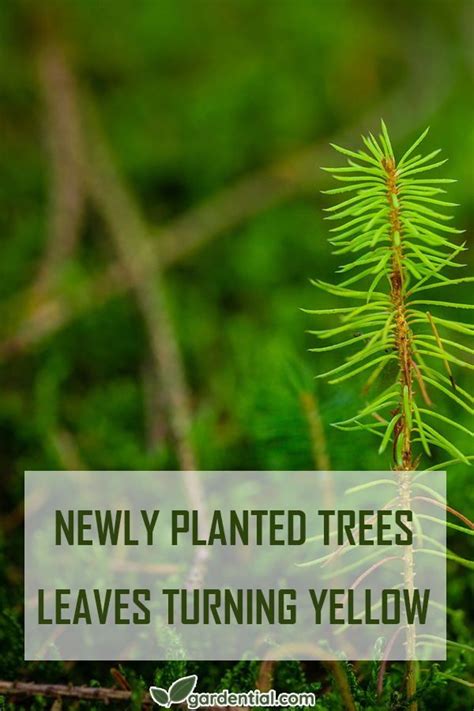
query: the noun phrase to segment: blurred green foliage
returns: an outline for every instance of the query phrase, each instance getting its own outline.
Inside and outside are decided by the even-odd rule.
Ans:
[[[158,228],[184,211],[243,177],[316,141],[326,143],[371,110],[378,126],[378,105],[396,88],[414,80],[422,93],[425,80],[434,84],[435,103],[428,107],[422,125],[431,124],[430,148],[442,147],[449,160],[447,175],[460,179],[449,194],[458,203],[457,225],[472,233],[474,206],[472,195],[474,133],[472,96],[473,48],[472,0],[262,0],[137,0],[58,0],[48,3],[25,0],[0,6],[1,185],[0,336],[22,315],[13,310],[14,295],[34,282],[47,240],[49,171],[44,139],[44,118],[33,53],[37,29],[33,18],[39,6],[54,17],[70,49],[78,74],[93,95],[119,166],[149,221]],[[322,210],[329,202],[318,194],[323,182],[310,193],[306,190],[226,232],[167,271],[166,284],[192,398],[193,434],[201,469],[314,469],[309,425],[300,399],[303,392],[318,396],[333,469],[379,469],[389,464],[377,455],[370,436],[348,437],[329,426],[360,403],[360,383],[340,389],[321,384],[316,394],[313,374],[332,366],[331,353],[317,359],[305,351],[313,343],[304,331],[315,326],[299,307],[325,306],[325,298],[308,284],[310,276],[332,280],[337,263],[330,253]],[[22,499],[22,470],[64,467],[57,436],[66,434],[75,456],[90,469],[174,468],[178,463],[168,437],[152,448],[147,445],[143,371],[149,357],[145,334],[132,297],[120,296],[89,310],[27,351],[1,361],[0,423],[3,515],[7,518]],[[107,664],[50,664],[24,665],[19,641],[22,597],[21,525],[1,536],[0,676],[63,683],[112,683]],[[80,243],[63,289],[73,288],[77,273],[99,271],[115,254],[99,217],[88,208]],[[474,581],[456,565],[449,563],[450,636],[469,643]],[[434,669],[420,703],[421,708],[458,710],[470,708],[468,688],[445,682]],[[450,504],[468,515],[474,511],[472,473],[461,464],[448,472]],[[402,708],[402,667],[395,665],[388,675],[383,705],[359,691],[359,708]],[[321,681],[322,709],[343,708],[329,677],[315,665],[307,671],[310,681]],[[198,667],[202,689],[214,690],[232,667],[210,663]],[[131,684],[152,683],[157,666],[130,664],[124,673]],[[470,557],[466,539],[450,534],[451,547],[461,556]],[[301,673],[281,664],[284,690]],[[462,675],[464,662],[457,657],[447,662],[453,676]],[[357,670],[358,684],[370,687],[370,669]],[[401,120],[411,109],[403,104],[398,108]],[[422,126],[413,124],[408,141]]]

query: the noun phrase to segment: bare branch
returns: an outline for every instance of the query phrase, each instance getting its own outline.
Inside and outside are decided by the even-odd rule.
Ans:
[[[71,699],[79,699],[93,701],[101,701],[107,704],[114,702],[124,703],[130,701],[132,692],[113,688],[103,687],[94,687],[50,684],[38,684],[33,682],[5,681],[0,681],[0,694],[16,697],[40,696],[52,698]],[[151,707],[152,703],[151,699],[147,693],[143,698],[142,705],[143,708]]]
[[[51,181],[50,196],[49,238],[35,288],[43,289],[54,275],[57,268],[66,259],[71,256],[78,241],[85,200],[85,196],[79,168],[79,161],[82,151],[80,132],[80,123],[76,101],[74,81],[70,74],[65,71],[61,58],[61,51],[55,43],[50,42],[41,47],[37,59],[39,82],[43,96],[45,109],[44,126],[50,162]]]
[[[87,161],[84,161],[84,179],[90,195],[106,225],[115,247],[122,268],[126,274],[142,315],[148,338],[154,367],[167,404],[171,430],[176,443],[180,468],[184,470],[197,470],[196,460],[190,438],[190,404],[179,349],[170,316],[162,275],[150,243],[149,231],[131,194],[118,172],[92,109],[88,106],[84,114],[85,129],[83,133],[86,144]]]

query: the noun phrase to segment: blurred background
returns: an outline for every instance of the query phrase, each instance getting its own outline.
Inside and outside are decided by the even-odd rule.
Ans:
[[[0,153],[0,380],[2,613],[0,642],[8,646],[2,675],[29,678],[35,674],[21,663],[22,537],[22,472],[26,469],[313,469],[382,469],[389,466],[368,434],[351,437],[329,426],[359,407],[361,380],[337,388],[314,380],[314,375],[333,366],[333,353],[318,357],[306,350],[316,343],[306,330],[317,327],[315,319],[300,310],[335,304],[310,285],[309,278],[333,279],[337,263],[328,244],[322,209],[332,202],[319,191],[333,186],[320,166],[341,161],[327,149],[330,141],[358,148],[362,130],[378,130],[381,116],[387,122],[398,155],[429,124],[426,153],[440,147],[449,159],[443,174],[457,178],[447,197],[457,203],[456,221],[470,239],[474,218],[472,190],[474,145],[473,84],[473,0],[263,0],[138,0],[76,0],[49,2],[21,0],[0,5],[0,80],[2,149]],[[450,562],[450,606],[458,612],[449,632],[461,638],[472,623],[473,580]],[[450,504],[468,514],[474,512],[472,474],[463,464],[448,471]],[[42,668],[35,676],[52,681],[89,678],[80,665],[72,672]],[[450,536],[456,553],[469,558],[465,536]],[[462,708],[452,692],[449,704],[432,708]]]

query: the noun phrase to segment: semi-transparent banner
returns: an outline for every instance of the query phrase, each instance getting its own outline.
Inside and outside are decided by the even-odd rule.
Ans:
[[[212,471],[208,472],[148,471],[30,472],[25,474],[25,658],[29,660],[155,660],[184,658],[196,660],[281,659],[445,659],[446,617],[445,472]]]

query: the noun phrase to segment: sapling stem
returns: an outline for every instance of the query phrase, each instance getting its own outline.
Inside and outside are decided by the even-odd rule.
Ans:
[[[407,309],[405,297],[405,286],[407,277],[403,263],[404,259],[400,205],[398,197],[397,172],[395,159],[391,156],[382,160],[387,178],[387,198],[390,210],[389,215],[392,252],[390,282],[390,297],[394,312],[394,339],[399,361],[400,385],[400,395],[399,418],[396,422],[393,431],[393,448],[395,467],[399,472],[399,494],[401,509],[411,509],[411,472],[414,468],[412,449],[413,408],[413,335],[407,320]],[[407,625],[406,631],[407,659],[406,691],[408,699],[413,698],[416,692],[417,679],[416,660],[416,633],[413,625]],[[413,549],[411,545],[406,548],[403,558],[403,575],[405,588],[412,594],[414,589]],[[417,704],[415,700],[409,704],[410,711],[417,711]]]
[[[396,470],[413,470],[412,440],[413,410],[413,357],[412,342],[413,336],[407,318],[407,310],[405,298],[405,286],[407,277],[403,263],[404,259],[402,237],[402,227],[400,215],[400,203],[398,199],[397,170],[394,157],[390,156],[381,160],[386,173],[387,197],[389,208],[389,217],[391,236],[391,251],[390,298],[394,313],[394,340],[399,362],[400,382],[400,417],[395,426],[393,436],[393,450]]]

